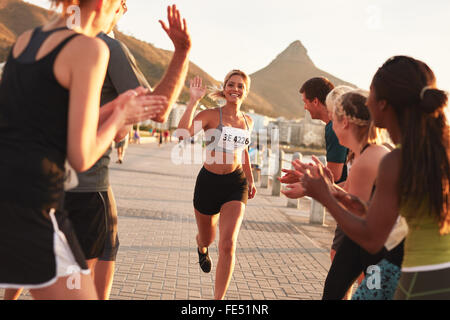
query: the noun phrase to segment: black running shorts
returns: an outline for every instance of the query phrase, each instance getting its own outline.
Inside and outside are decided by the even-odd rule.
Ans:
[[[0,288],[13,288],[38,289],[50,286],[60,277],[67,277],[79,272],[83,274],[89,274],[85,259],[70,221],[65,210],[51,211],[45,211],[26,207],[0,200]]]
[[[117,227],[117,212],[113,194],[111,188],[107,191],[101,192],[67,192],[65,198],[65,208],[68,213],[84,253],[87,260],[97,258],[106,261],[115,261],[119,245]]]
[[[231,173],[222,175],[216,174],[209,171],[202,167],[198,175],[195,186],[193,203],[196,210],[203,214],[210,215],[218,214],[223,204],[232,201],[240,201],[247,205],[248,195],[248,186],[245,174],[241,168],[238,169]]]

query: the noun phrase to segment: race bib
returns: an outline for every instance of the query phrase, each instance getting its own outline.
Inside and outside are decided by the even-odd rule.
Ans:
[[[218,146],[226,150],[231,151],[242,149],[246,148],[250,143],[250,132],[246,130],[232,127],[223,127],[221,136],[219,140]]]

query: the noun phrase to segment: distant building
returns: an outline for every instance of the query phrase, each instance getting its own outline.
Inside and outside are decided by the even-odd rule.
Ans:
[[[270,118],[266,116],[254,113],[253,109],[248,112],[246,112],[246,115],[250,116],[252,118],[254,126],[253,130],[257,132],[258,132],[261,130],[266,129],[271,121],[273,121],[273,118]]]
[[[295,146],[299,146],[323,148],[325,147],[324,131],[325,125],[321,120],[312,120],[309,112],[306,112],[305,118],[300,120],[286,120],[282,117],[270,122],[270,126],[279,128],[279,143]]]

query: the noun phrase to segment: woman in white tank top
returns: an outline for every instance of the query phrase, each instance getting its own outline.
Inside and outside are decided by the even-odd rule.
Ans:
[[[212,263],[208,253],[208,248],[215,239],[217,223],[220,227],[219,256],[216,272],[215,289],[215,299],[223,299],[230,282],[235,262],[235,254],[237,238],[244,214],[247,199],[252,199],[255,195],[256,191],[251,170],[248,151],[253,123],[252,119],[240,111],[241,106],[249,91],[250,79],[245,73],[239,70],[233,70],[225,78],[223,90],[216,91],[211,96],[215,98],[221,98],[226,100],[226,105],[220,108],[205,110],[194,117],[196,107],[207,91],[202,85],[202,80],[198,77],[192,80],[190,90],[191,97],[187,108],[178,126],[177,135],[181,138],[188,139],[204,129],[207,139],[206,160],[197,178],[194,195],[194,207],[198,230],[197,241],[200,266],[204,272],[210,272]]]

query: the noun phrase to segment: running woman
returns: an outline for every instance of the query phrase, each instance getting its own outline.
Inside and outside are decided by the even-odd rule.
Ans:
[[[321,167],[313,169],[301,178],[306,194],[321,202],[327,208],[350,238],[371,253],[376,253],[382,249],[400,214],[406,219],[409,230],[405,240],[401,275],[394,299],[450,299],[450,189],[450,128],[445,111],[448,101],[447,93],[436,88],[436,81],[433,71],[423,62],[407,56],[396,56],[387,60],[378,70],[373,78],[367,104],[376,126],[387,129],[393,142],[398,146],[382,159],[378,173],[376,190],[370,205],[347,193],[333,189]],[[341,203],[349,210],[342,208]],[[352,213],[358,212],[359,216]]]
[[[166,100],[162,97],[148,97],[143,87],[126,93],[109,103],[114,106],[107,119],[99,125],[99,105],[101,89],[106,72],[109,54],[106,44],[94,37],[104,28],[110,25],[121,4],[120,0],[103,1],[99,0],[64,1],[54,0],[55,5],[79,5],[81,25],[68,30],[64,14],[46,25],[26,32],[19,36],[8,58],[0,88],[0,149],[5,151],[0,158],[0,255],[2,259],[0,266],[0,288],[28,288],[35,299],[97,299],[97,294],[84,257],[67,215],[63,209],[64,185],[64,166],[66,158],[75,170],[84,171],[91,167],[108,148],[119,129],[135,120],[152,118],[161,111]]]
[[[220,235],[218,247],[219,255],[216,271],[215,288],[214,295],[217,300],[224,298],[234,269],[236,244],[247,201],[255,196],[256,192],[250,164],[248,151],[253,123],[252,119],[240,110],[242,104],[249,92],[250,86],[250,77],[240,70],[233,70],[224,78],[223,89],[212,93],[211,97],[217,99],[222,98],[227,102],[223,107],[201,111],[194,119],[194,113],[199,102],[207,91],[202,85],[202,79],[197,77],[190,81],[190,100],[186,110],[180,121],[178,128],[185,129],[183,139],[189,139],[203,129],[206,136],[206,160],[198,175],[194,193],[194,210],[198,228],[197,240],[198,248],[199,263],[202,270],[207,273],[211,271],[212,263],[207,249],[215,241],[217,223],[219,223]]]

